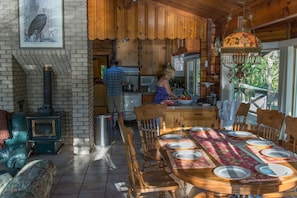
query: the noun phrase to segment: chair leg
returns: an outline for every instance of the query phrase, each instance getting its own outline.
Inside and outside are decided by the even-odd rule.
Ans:
[[[206,192],[203,192],[196,194],[194,198],[207,198],[207,196]]]
[[[176,198],[175,190],[171,191],[170,192],[170,193],[172,197],[172,198]]]
[[[165,198],[165,192],[159,192],[158,195],[159,193],[159,198]]]
[[[130,198],[132,193],[130,188],[129,187],[128,192],[127,198]]]

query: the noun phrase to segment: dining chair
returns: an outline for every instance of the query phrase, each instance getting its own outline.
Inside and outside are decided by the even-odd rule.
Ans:
[[[261,197],[264,198],[293,198],[297,197],[297,191],[294,190],[292,191],[279,192],[273,193],[262,194]]]
[[[149,193],[157,193],[161,196],[165,196],[165,192],[169,192],[173,198],[176,198],[175,192],[179,187],[178,183],[174,181],[166,171],[161,169],[155,170],[144,171],[140,170],[138,162],[135,148],[134,137],[134,130],[130,127],[122,126],[123,133],[125,137],[125,151],[128,165],[129,173],[129,182],[130,182],[128,190],[128,198],[132,195],[137,198],[139,197],[143,197],[144,194]]]
[[[142,147],[144,158],[143,164],[143,168],[155,167],[157,164],[160,168],[164,166],[164,162],[161,158],[157,148],[156,147],[156,137],[162,134],[165,130],[165,124],[164,120],[165,116],[165,112],[168,106],[161,104],[146,104],[141,106],[135,107],[134,109],[136,116],[137,125],[142,143]]]
[[[257,124],[258,122],[257,131],[257,135],[264,138],[272,141],[276,143],[277,144],[279,144],[279,139],[280,133],[283,123],[285,116],[283,113],[276,110],[263,109],[259,108],[257,110]]]
[[[290,116],[284,116],[284,114],[274,110],[267,111],[259,110],[260,115],[259,122],[260,122],[275,128],[275,130],[280,131],[281,128],[284,120],[286,127],[286,135],[287,133],[286,145],[288,148],[294,152],[296,152],[296,144],[297,136],[296,131],[297,123],[296,125],[297,118],[294,118]],[[296,188],[292,190],[283,192],[272,193],[262,194],[262,198],[276,198],[293,197],[297,197],[297,193]],[[270,118],[269,116],[268,118],[267,114],[271,114]],[[279,137],[274,137],[277,138]],[[277,141],[278,143],[278,138]]]
[[[297,145],[296,147],[297,139],[297,134],[296,130],[297,126],[297,117],[287,116],[285,118],[285,125],[286,141],[285,139],[287,149],[288,149],[294,152],[295,154],[297,151]]]
[[[124,125],[125,126],[123,122],[118,122],[119,129],[121,136],[123,144],[124,142],[125,144],[125,139],[123,129]]]
[[[250,103],[240,103],[240,104],[235,116],[235,121],[233,125],[233,130],[236,131],[241,131],[246,129],[247,128],[246,121],[250,106]]]

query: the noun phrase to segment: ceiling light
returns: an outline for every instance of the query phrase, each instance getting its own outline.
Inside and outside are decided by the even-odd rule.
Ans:
[[[230,69],[226,76],[229,78],[229,82],[233,82],[232,81],[235,75],[240,83],[246,75],[246,73],[244,65],[249,65],[250,68],[253,65],[261,62],[261,43],[259,39],[255,35],[255,31],[253,25],[253,21],[252,23],[253,16],[250,11],[248,18],[251,23],[251,29],[246,28],[246,22],[247,20],[245,16],[245,2],[239,0],[243,7],[243,16],[238,16],[238,29],[229,35],[225,37],[225,33],[227,29],[228,23],[232,20],[231,13],[227,18],[227,22],[225,32],[224,32],[222,45],[220,49],[221,57],[221,64]]]

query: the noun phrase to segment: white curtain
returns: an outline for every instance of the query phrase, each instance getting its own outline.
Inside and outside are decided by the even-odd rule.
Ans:
[[[280,50],[280,55],[279,82],[279,89],[278,102],[279,102],[278,106],[278,110],[286,114],[286,115],[297,116],[296,107],[296,81],[297,83],[296,77],[297,79],[296,70],[297,70],[296,63],[296,49],[293,45],[288,47],[281,47]]]
[[[280,56],[279,81],[279,85],[278,106],[278,110],[288,115],[295,117],[297,117],[297,99],[296,101],[297,93],[297,84],[296,86],[297,80],[297,63],[296,56],[297,54],[296,47],[292,46],[286,47],[288,46],[283,46],[285,47],[280,47]],[[285,131],[285,122],[281,130],[280,139],[284,139],[286,138]]]

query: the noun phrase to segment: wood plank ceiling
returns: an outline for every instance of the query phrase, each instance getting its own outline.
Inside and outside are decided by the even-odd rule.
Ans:
[[[227,30],[227,33],[232,32],[237,26],[237,16],[243,15],[243,5],[245,5],[245,11],[253,13],[253,22],[257,36],[264,42],[285,40],[286,39],[297,38],[297,0],[141,0],[145,2],[153,2],[158,3],[182,10],[204,18],[211,19],[216,26],[218,34],[222,36],[222,32],[226,29],[227,17],[232,11],[232,19]],[[127,4],[138,1],[136,0],[125,0]],[[248,10],[249,6],[251,11]]]

